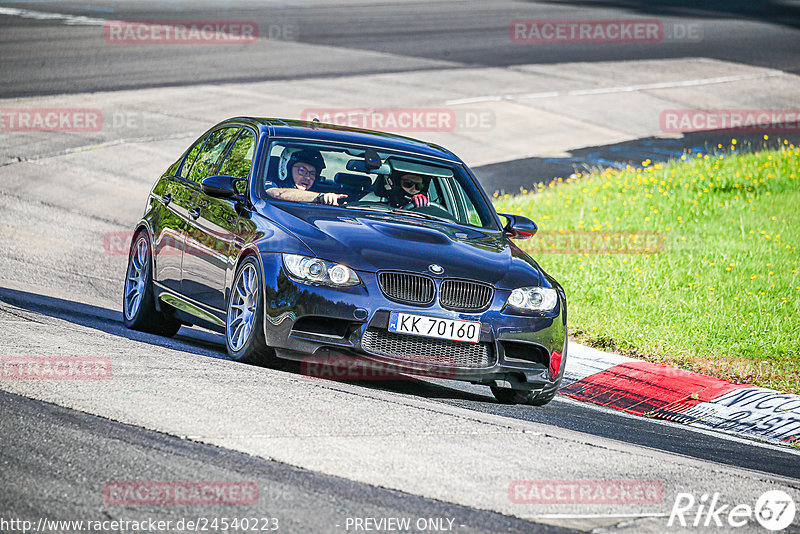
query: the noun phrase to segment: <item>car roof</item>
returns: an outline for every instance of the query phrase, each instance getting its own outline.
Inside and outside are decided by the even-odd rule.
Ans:
[[[271,137],[286,138],[300,138],[312,140],[328,141],[370,146],[374,147],[420,154],[443,159],[458,163],[462,163],[460,159],[448,150],[438,145],[411,138],[389,133],[354,128],[318,122],[273,118],[243,117],[235,117],[222,122],[218,126],[230,122],[242,124],[248,124],[260,130],[266,130]]]

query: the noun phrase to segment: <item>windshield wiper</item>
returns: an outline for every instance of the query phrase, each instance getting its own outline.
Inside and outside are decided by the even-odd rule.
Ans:
[[[347,209],[370,211],[388,214],[394,214],[439,221],[450,223],[455,223],[453,220],[425,213],[396,208],[391,208],[387,206],[372,206],[344,205]]]
[[[440,217],[426,213],[394,208],[390,212],[395,213],[414,217],[451,223],[456,222],[451,219]]]
[[[344,207],[348,209],[370,211],[385,213],[389,213],[395,210],[388,207],[366,206],[352,205],[346,204],[339,207]]]

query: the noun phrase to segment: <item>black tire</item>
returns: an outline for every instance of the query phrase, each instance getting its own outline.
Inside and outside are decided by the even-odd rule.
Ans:
[[[267,346],[264,334],[264,307],[262,273],[260,265],[254,256],[248,256],[241,263],[237,269],[228,299],[226,318],[226,330],[225,335],[228,354],[233,360],[260,366],[273,366],[276,362],[275,351]],[[234,304],[238,304],[237,299],[242,297],[241,290],[245,271],[255,276],[251,290],[255,291],[253,306],[253,322],[243,340],[239,339],[233,339],[237,332],[238,322],[232,320],[233,308]]]
[[[540,392],[537,396],[528,403],[529,405],[538,406],[543,406],[547,404],[555,398],[558,388],[553,388],[553,391],[544,391]]]
[[[543,406],[550,402],[555,396],[557,389],[556,387],[551,391],[544,391],[540,392],[507,388],[502,387],[490,386],[491,391],[495,397],[500,403],[509,404],[520,404],[538,406]]]
[[[152,277],[152,250],[147,233],[141,231],[136,233],[132,241],[123,292],[122,313],[125,326],[135,330],[169,337],[173,337],[181,327],[181,322],[170,315],[156,309]]]

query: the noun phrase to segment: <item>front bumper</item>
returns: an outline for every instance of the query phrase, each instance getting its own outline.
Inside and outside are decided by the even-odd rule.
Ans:
[[[402,372],[532,390],[550,389],[560,382],[566,360],[566,302],[561,292],[557,308],[552,313],[526,314],[504,309],[510,290],[495,289],[488,310],[478,313],[463,313],[442,308],[436,299],[430,305],[418,306],[398,303],[386,298],[381,290],[375,273],[357,272],[363,284],[346,288],[337,288],[293,282],[282,270],[281,263],[265,261],[265,311],[264,330],[266,342],[282,358],[301,361],[320,361],[347,358],[365,359]],[[391,311],[403,312],[440,318],[479,321],[481,325],[479,344],[392,333],[387,330]],[[434,277],[437,293],[441,280]]]

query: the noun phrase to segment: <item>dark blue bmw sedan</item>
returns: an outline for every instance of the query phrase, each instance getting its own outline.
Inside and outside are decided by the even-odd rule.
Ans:
[[[512,241],[534,236],[536,224],[520,216],[498,215],[470,169],[450,151],[432,144],[390,134],[301,121],[239,117],[215,125],[192,144],[155,183],[132,241],[123,296],[124,321],[129,328],[170,336],[183,325],[197,325],[224,333],[229,354],[234,360],[269,365],[281,360],[369,362],[403,374],[436,376],[488,385],[500,402],[542,405],[553,399],[564,372],[567,345],[566,300],[562,287]]]

